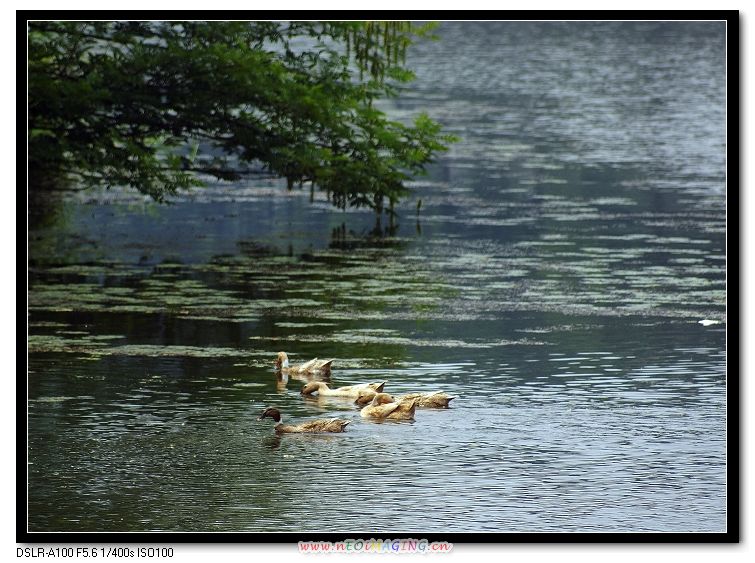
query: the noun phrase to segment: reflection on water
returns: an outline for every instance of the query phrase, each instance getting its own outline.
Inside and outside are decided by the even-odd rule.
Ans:
[[[725,529],[725,320],[724,34],[720,24],[692,23],[448,23],[440,27],[441,42],[419,46],[411,56],[419,81],[386,108],[398,119],[424,108],[463,138],[416,186],[417,199],[404,202],[397,224],[377,231],[370,213],[333,211],[326,203],[268,184],[207,187],[161,207],[120,191],[73,194],[35,223],[30,235],[29,520],[30,530],[385,531],[721,531]],[[443,390],[458,397],[448,410],[419,410],[413,423],[379,424],[361,419],[352,401],[300,397],[301,380],[276,378],[271,364],[282,349],[296,362],[316,357],[337,357],[331,380],[337,386],[385,378],[389,393]],[[269,421],[256,420],[265,406],[278,406],[290,421],[336,415],[353,420],[343,435],[275,437]],[[391,498],[391,510],[372,510],[376,498]],[[722,321],[719,325],[700,326],[701,318]]]

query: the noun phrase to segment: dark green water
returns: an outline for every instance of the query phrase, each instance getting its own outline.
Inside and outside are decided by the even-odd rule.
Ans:
[[[455,23],[440,27],[441,41],[417,46],[409,61],[419,78],[401,98],[384,106],[398,119],[424,109],[463,139],[414,185],[423,210],[415,217],[416,199],[404,202],[396,230],[376,236],[371,214],[334,211],[320,199],[270,183],[210,186],[161,207],[124,192],[83,193],[31,213],[29,282],[29,530],[454,532],[479,531],[720,531],[726,530],[725,53],[722,23]],[[386,378],[390,393],[441,389],[459,397],[448,411],[418,411],[415,423],[371,424],[348,401],[301,399],[298,380],[279,385],[271,366],[279,349],[296,360],[335,357],[333,381],[340,385]],[[256,419],[266,405],[277,405],[290,420],[336,415],[353,420],[344,435],[275,437],[270,424]]]

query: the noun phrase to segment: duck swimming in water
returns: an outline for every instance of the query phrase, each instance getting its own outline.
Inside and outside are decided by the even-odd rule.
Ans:
[[[450,396],[443,392],[437,391],[430,393],[411,393],[400,396],[392,400],[399,402],[405,401],[413,399],[417,399],[416,407],[421,408],[447,408],[450,401],[456,397]],[[363,389],[358,395],[355,403],[359,405],[365,405],[371,402],[377,393],[370,389]]]
[[[294,365],[290,365],[288,357],[286,353],[282,351],[278,353],[275,363],[276,370],[292,375],[316,375],[329,376],[331,371],[331,365],[334,359],[322,360],[316,358],[302,364]]]
[[[374,392],[381,392],[386,382],[367,383],[330,389],[327,383],[319,381],[312,381],[303,386],[301,390],[301,394],[306,395],[310,395],[317,392],[319,396],[335,396],[356,398],[362,390],[368,389]]]
[[[455,397],[440,391],[429,393],[413,393],[402,395],[397,398],[398,401],[403,401],[413,399],[417,399],[417,408],[446,408],[449,406],[449,402],[455,398]]]
[[[394,400],[388,393],[377,393],[370,404],[361,409],[360,413],[363,418],[387,419],[410,420],[414,418],[417,399],[412,399],[404,401],[400,401]]]
[[[351,421],[336,418],[326,419],[318,419],[304,422],[300,424],[292,425],[286,425],[281,422],[281,413],[277,408],[267,407],[258,420],[266,418],[272,418],[276,423],[274,427],[276,433],[338,433],[343,432],[345,428]]]

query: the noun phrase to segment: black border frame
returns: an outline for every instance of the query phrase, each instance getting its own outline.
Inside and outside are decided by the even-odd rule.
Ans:
[[[596,20],[611,21],[634,20],[726,20],[727,80],[727,164],[726,178],[727,214],[727,440],[727,531],[719,533],[639,532],[562,532],[492,532],[488,533],[470,532],[426,533],[419,530],[397,533],[358,531],[352,533],[310,532],[29,532],[27,519],[28,497],[27,435],[28,309],[17,305],[16,430],[16,542],[23,544],[144,544],[149,545],[223,543],[278,544],[302,541],[338,541],[352,538],[421,538],[433,541],[488,544],[497,543],[622,543],[626,542],[656,544],[739,543],[741,535],[740,518],[742,510],[740,493],[742,440],[740,435],[742,398],[740,391],[739,355],[741,350],[739,265],[740,211],[728,214],[730,186],[735,186],[734,194],[740,195],[740,127],[741,105],[740,12],[736,10],[561,10],[463,11],[348,11],[324,10],[311,13],[300,11],[219,11],[197,10],[174,11],[96,10],[16,10],[16,30],[17,100],[27,100],[26,43],[27,21],[38,19],[314,19],[387,19],[480,21],[489,19],[504,20]],[[26,225],[26,236],[17,236],[16,289],[25,288],[28,306],[28,203],[26,150],[17,152],[17,196],[23,189],[24,197],[17,197],[17,217],[26,216],[16,225]],[[26,147],[26,112],[17,106],[16,136],[17,147]],[[735,306],[728,307],[729,281],[735,283]],[[728,260],[731,243],[737,247],[734,264]],[[733,341],[736,355],[729,354],[728,346]],[[728,327],[733,327],[736,337],[730,340]],[[22,256],[26,257],[25,268],[20,268]],[[740,196],[734,205],[739,209]]]

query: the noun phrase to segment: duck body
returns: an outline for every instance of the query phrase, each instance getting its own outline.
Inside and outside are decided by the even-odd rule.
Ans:
[[[411,399],[404,401],[394,400],[388,393],[377,393],[370,404],[360,410],[361,417],[379,419],[410,420],[414,418],[417,399]]]
[[[304,422],[296,425],[284,424],[281,421],[281,414],[279,410],[274,408],[266,408],[258,419],[271,418],[276,422],[274,428],[276,433],[338,433],[343,432],[345,428],[351,421],[337,418],[325,419],[318,419]]]
[[[301,393],[305,395],[310,395],[316,392],[321,396],[332,396],[354,398],[358,397],[360,392],[364,390],[370,390],[376,393],[381,392],[386,382],[367,383],[341,387],[332,389],[325,382],[317,381],[313,381],[308,383],[302,388]]]
[[[290,365],[288,357],[285,352],[279,352],[275,364],[277,370],[292,375],[316,375],[329,376],[331,372],[331,366],[334,359],[322,360],[316,358],[302,364],[294,365]]]
[[[447,408],[450,401],[456,398],[440,391],[430,393],[413,393],[402,395],[395,399],[391,398],[393,402],[401,402],[413,399],[417,399],[416,408]],[[365,389],[360,391],[356,399],[355,403],[361,405],[367,405],[373,400],[377,392],[371,389]]]
[[[449,402],[455,398],[443,392],[437,391],[430,393],[412,393],[403,395],[397,398],[397,400],[402,401],[417,399],[417,407],[422,408],[448,408]]]

